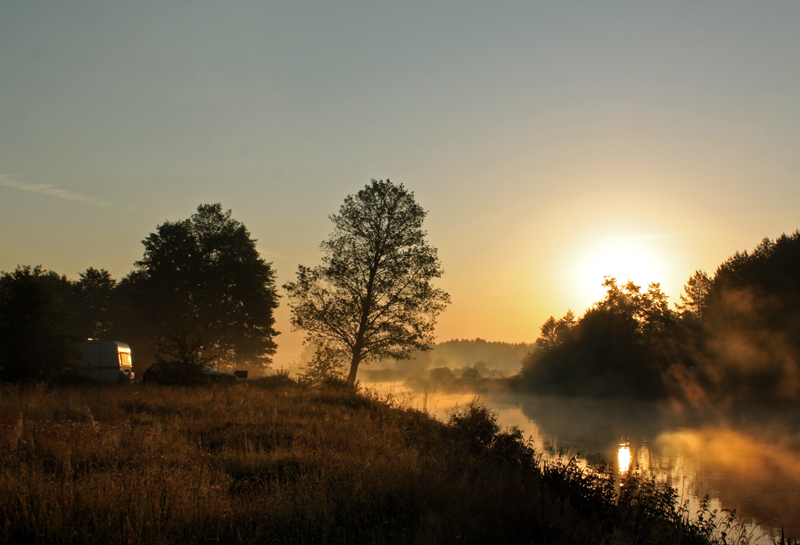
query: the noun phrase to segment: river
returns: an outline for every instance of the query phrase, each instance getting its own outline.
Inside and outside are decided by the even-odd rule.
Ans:
[[[498,423],[503,426],[518,426],[526,436],[532,437],[538,450],[549,458],[577,456],[580,461],[594,466],[603,462],[611,466],[617,478],[626,471],[633,471],[674,487],[682,500],[688,500],[690,512],[694,515],[704,497],[708,497],[710,508],[735,510],[738,515],[760,526],[755,531],[757,543],[772,543],[764,531],[780,538],[781,527],[787,537],[800,538],[800,410],[794,414],[761,408],[746,410],[691,410],[681,407],[631,401],[584,399],[505,393],[481,395],[479,399],[498,414]],[[438,418],[445,419],[454,406],[467,404],[476,394],[406,394],[411,404],[426,409]],[[383,384],[378,391],[404,394],[405,388]]]

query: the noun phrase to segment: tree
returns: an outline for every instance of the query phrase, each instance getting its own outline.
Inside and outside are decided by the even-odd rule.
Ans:
[[[755,287],[766,293],[797,296],[798,291],[798,278],[800,278],[800,229],[789,235],[783,234],[774,241],[766,238],[749,254],[746,250],[742,253],[737,252],[717,268],[712,289],[715,297],[719,297],[722,291],[744,287],[749,289]]]
[[[676,307],[684,318],[691,318],[699,322],[704,321],[713,283],[712,279],[703,270],[698,270],[689,278],[684,287],[685,294],[680,294],[681,304],[676,303]]]
[[[431,369],[429,376],[429,380],[432,384],[439,385],[447,385],[455,381],[456,377],[455,375],[449,367],[439,367]]]
[[[330,216],[335,228],[329,238],[321,243],[322,264],[312,268],[299,266],[296,281],[283,285],[289,295],[293,329],[305,330],[307,342],[317,342],[348,354],[351,365],[346,383],[354,385],[359,364],[381,358],[408,359],[413,350],[430,350],[436,318],[449,302],[449,295],[431,284],[443,274],[435,248],[427,244],[422,224],[427,212],[414,200],[414,194],[401,185],[397,186],[387,181],[373,181],[355,195],[346,198],[338,213]]]
[[[481,374],[479,370],[475,367],[468,367],[463,370],[462,374],[462,378],[469,381],[473,381],[481,379]]]
[[[623,287],[618,285],[615,277],[606,277],[603,284],[607,291],[604,299],[594,305],[594,309],[610,312],[617,316],[626,336],[633,341],[640,341],[648,344],[663,335],[674,319],[674,313],[669,309],[668,298],[661,290],[659,283],[650,283],[647,291],[642,292],[641,287],[629,280]]]
[[[541,327],[542,334],[536,342],[536,348],[523,361],[522,379],[532,388],[567,395],[597,395],[602,396],[647,397],[664,395],[662,371],[672,356],[669,349],[672,343],[671,332],[675,321],[666,296],[657,283],[651,283],[646,291],[631,281],[620,286],[614,277],[607,277],[603,284],[606,289],[606,297],[594,305],[576,322],[571,311],[560,320],[550,317]]]
[[[752,252],[737,252],[718,267],[708,293],[704,300],[702,329],[695,342],[705,350],[697,366],[705,379],[706,390],[719,398],[740,400],[761,399],[796,401],[800,398],[800,298],[800,231],[788,235],[784,234],[773,241],[766,237]]]
[[[342,358],[341,351],[335,349],[329,346],[315,345],[313,355],[310,362],[305,367],[304,372],[300,377],[301,381],[309,383],[343,383],[345,364]]]
[[[57,379],[65,369],[73,368],[80,353],[74,338],[66,329],[73,314],[67,301],[73,285],[67,278],[52,271],[44,271],[41,267],[19,266],[11,273],[3,272],[0,278],[0,375],[4,380]]]
[[[652,283],[648,285],[648,290],[641,295],[641,308],[639,316],[640,322],[640,331],[646,344],[652,346],[664,340],[666,335],[670,331],[676,320],[676,316],[669,306],[668,297],[660,288],[660,283]]]
[[[625,285],[619,286],[615,277],[605,277],[603,285],[606,290],[606,297],[594,305],[594,309],[609,312],[616,316],[627,338],[632,338],[639,329],[642,307],[641,287],[629,280]]]
[[[536,346],[541,349],[551,348],[564,342],[566,336],[575,324],[575,317],[572,311],[568,310],[564,317],[558,320],[551,316],[544,322],[540,328],[541,335],[536,341]]]
[[[129,335],[140,340],[140,352],[146,357],[155,357],[158,348],[168,345],[179,331],[197,345],[198,357],[211,358],[228,367],[238,363],[268,366],[276,349],[273,310],[278,306],[274,283],[275,271],[260,256],[256,248],[256,241],[242,223],[231,218],[231,210],[223,213],[221,204],[199,205],[196,213],[186,220],[163,223],[143,241],[145,249],[142,260],[135,263],[135,270],[120,282],[119,288],[128,310],[127,327]]]
[[[107,270],[90,268],[79,275],[79,280],[73,284],[74,288],[74,302],[76,314],[71,328],[79,338],[109,338],[113,329],[113,305],[112,300],[117,282],[111,276]]]
[[[208,376],[203,373],[204,369],[212,363],[214,357],[202,355],[202,341],[198,339],[190,339],[188,332],[182,326],[176,331],[169,335],[167,341],[160,346],[155,357],[157,363],[163,364],[158,381],[163,384],[185,385],[200,384],[208,381]]]

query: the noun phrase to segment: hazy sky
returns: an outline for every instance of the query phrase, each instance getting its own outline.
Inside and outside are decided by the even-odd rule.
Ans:
[[[638,282],[659,281],[674,301],[696,268],[712,272],[725,257],[800,227],[800,8],[798,0],[480,2],[427,0],[423,2],[213,1],[0,0],[0,271],[37,263],[73,278],[88,267],[105,268],[120,279],[143,254],[142,239],[164,221],[188,218],[199,204],[219,202],[250,229],[263,256],[277,268],[279,285],[292,278],[299,264],[318,264],[318,245],[332,230],[327,216],[374,177],[405,184],[429,212],[426,227],[447,271],[440,284],[454,300],[439,322],[438,339],[465,338],[532,342],[543,319],[571,308],[579,314],[600,297],[603,274],[630,275]],[[285,298],[278,312],[278,366],[298,357],[301,336],[291,334]]]

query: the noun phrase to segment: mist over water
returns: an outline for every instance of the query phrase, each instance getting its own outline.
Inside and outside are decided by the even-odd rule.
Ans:
[[[652,404],[615,400],[592,400],[537,396],[506,397],[502,399],[486,398],[488,405],[503,403],[505,409],[499,413],[501,422],[518,409],[528,422],[520,428],[533,436],[539,448],[550,455],[577,455],[593,465],[603,461],[612,466],[619,476],[622,450],[629,449],[631,470],[672,486],[684,500],[689,499],[692,515],[706,495],[712,500],[712,508],[736,509],[738,514],[770,528],[783,528],[790,537],[800,536],[800,450],[795,436],[789,435],[797,426],[797,415],[771,415],[743,412],[734,415],[714,414],[688,414]],[[508,420],[519,422],[519,417],[515,415]]]
[[[506,392],[481,394],[479,399],[498,413],[498,423],[503,426],[517,426],[534,440],[536,448],[547,458],[576,456],[581,462],[596,466],[603,463],[611,467],[618,480],[622,471],[633,471],[676,489],[682,501],[688,500],[691,517],[695,515],[703,498],[708,497],[710,510],[731,510],[779,536],[782,527],[787,537],[800,538],[800,414],[755,408],[751,410],[691,412],[672,406],[636,401],[557,397]],[[476,394],[414,393],[413,406],[426,409],[437,418],[446,419],[453,407],[466,405]],[[380,391],[411,395],[404,388],[380,383]],[[767,535],[757,542],[771,543]]]

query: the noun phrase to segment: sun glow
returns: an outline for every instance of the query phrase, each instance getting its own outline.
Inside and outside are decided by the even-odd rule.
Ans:
[[[571,276],[572,290],[589,306],[605,297],[605,290],[602,285],[605,278],[609,276],[616,278],[620,284],[631,281],[645,289],[651,282],[663,282],[664,269],[653,247],[644,238],[625,237],[597,241],[574,258],[575,265]]]
[[[632,457],[628,443],[622,443],[618,451],[618,458],[619,470],[621,474],[628,472],[630,468]]]

